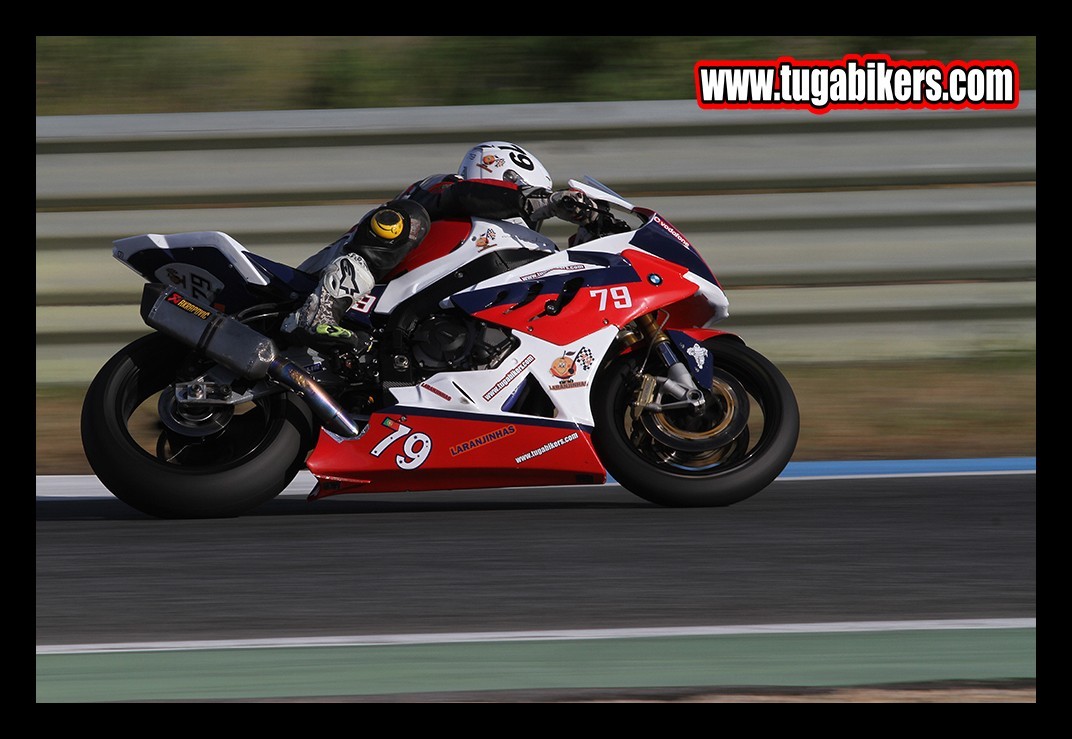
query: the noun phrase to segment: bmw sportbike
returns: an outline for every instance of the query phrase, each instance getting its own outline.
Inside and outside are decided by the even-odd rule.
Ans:
[[[316,286],[319,254],[294,268],[257,255],[222,231],[138,235],[115,241],[113,255],[145,279],[140,312],[152,332],[123,348],[100,370],[87,391],[82,416],[83,447],[94,472],[115,497],[158,518],[237,516],[279,495],[303,469],[316,478],[309,498],[356,493],[617,483],[643,499],[665,506],[727,506],[751,497],[774,481],[792,457],[798,437],[799,413],[793,391],[780,370],[737,335],[715,328],[728,314],[728,302],[717,278],[684,234],[659,213],[634,205],[591,178],[569,181],[599,210],[584,239],[567,249],[523,225],[477,218],[440,221],[389,277],[353,305],[343,321],[360,341],[317,348],[296,344],[279,326]]]

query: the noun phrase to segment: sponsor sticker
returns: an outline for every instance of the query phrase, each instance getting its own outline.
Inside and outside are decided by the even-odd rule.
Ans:
[[[210,311],[195,304],[185,299],[178,293],[171,293],[165,300],[205,321],[210,315]]]
[[[529,281],[537,279],[546,275],[552,272],[563,271],[569,271],[582,270],[586,269],[586,265],[580,264],[566,264],[537,271],[529,274],[523,275],[518,278],[519,281]]]
[[[484,401],[489,401],[521,375],[525,369],[535,361],[535,357],[531,354],[529,354],[503,376],[493,387],[483,394]]]
[[[593,354],[586,346],[577,351],[568,351],[553,361],[549,369],[550,374],[559,380],[558,384],[549,386],[553,390],[557,390],[584,387],[588,385],[588,381],[580,381],[575,378],[578,369],[588,371],[594,362]]]
[[[665,230],[682,245],[690,249],[693,248],[690,242],[674,227],[668,222],[657,215],[653,219],[656,224],[660,226]]]
[[[422,382],[420,387],[448,401],[452,400],[451,396],[439,389],[425,382]]]
[[[490,432],[457,444],[450,447],[450,453],[452,457],[480,448],[486,445],[510,436],[516,432],[515,425],[508,425],[494,430]]]
[[[497,170],[502,168],[505,164],[505,159],[493,154],[484,154],[476,164],[478,168],[491,175],[495,175]]]
[[[709,353],[707,349],[698,343],[695,343],[693,346],[686,350],[686,353],[693,358],[696,363],[697,369],[703,369],[704,366]]]
[[[574,441],[579,438],[579,433],[575,432],[554,441],[545,444],[538,448],[525,453],[515,458],[515,464],[521,464]]]
[[[498,239],[498,234],[496,230],[492,228],[487,228],[483,234],[473,237],[478,251],[480,251],[497,246],[496,240]]]

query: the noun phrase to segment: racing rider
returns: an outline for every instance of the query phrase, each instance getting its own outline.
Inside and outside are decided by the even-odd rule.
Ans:
[[[427,236],[431,222],[439,219],[478,217],[522,223],[537,231],[546,218],[557,217],[582,227],[594,219],[591,200],[576,190],[553,191],[553,179],[539,160],[521,146],[503,141],[488,141],[471,148],[464,156],[456,174],[436,174],[410,186],[396,198],[372,210],[346,234],[301,267],[306,271],[315,271],[321,263],[319,284],[303,305],[285,320],[283,331],[300,337],[313,347],[328,344],[351,344],[357,340],[352,333],[339,325],[344,312],[382,280]]]

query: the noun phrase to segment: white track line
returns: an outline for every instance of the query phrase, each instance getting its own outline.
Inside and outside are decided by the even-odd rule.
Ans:
[[[938,630],[1001,629],[1036,628],[1036,618],[982,619],[849,622],[690,627],[639,628],[425,634],[409,634],[187,641],[140,642],[96,644],[38,645],[36,655],[133,652],[248,649],[311,647],[331,647],[545,641],[741,635],[844,633]]]

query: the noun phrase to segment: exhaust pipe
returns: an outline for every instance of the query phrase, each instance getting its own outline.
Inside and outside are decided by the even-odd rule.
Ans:
[[[194,348],[208,357],[247,379],[256,380],[268,377],[303,397],[326,428],[343,437],[358,437],[360,430],[328,393],[307,373],[292,361],[280,355],[271,339],[212,307],[205,306],[174,289],[155,284],[146,284],[143,290],[140,314],[147,325]]]
[[[312,377],[291,360],[275,358],[270,364],[267,371],[268,376],[287,387],[304,398],[325,426],[340,436],[354,438],[360,435],[361,431],[332,398]]]

